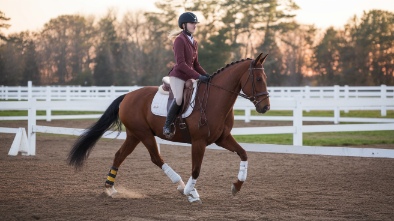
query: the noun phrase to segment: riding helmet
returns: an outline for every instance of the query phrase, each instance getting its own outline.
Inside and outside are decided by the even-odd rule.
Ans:
[[[178,20],[178,24],[181,29],[183,29],[182,26],[183,23],[199,23],[199,22],[196,15],[194,13],[190,12],[186,12],[182,14],[181,14]]]

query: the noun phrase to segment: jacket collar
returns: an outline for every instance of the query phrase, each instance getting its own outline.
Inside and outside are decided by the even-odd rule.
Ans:
[[[192,43],[186,34],[182,32],[180,35],[181,37],[182,35],[182,38],[196,49],[196,40],[194,39],[193,43]]]

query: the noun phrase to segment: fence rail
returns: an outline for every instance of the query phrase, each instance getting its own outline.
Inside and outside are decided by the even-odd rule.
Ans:
[[[387,110],[394,110],[394,99],[368,99],[364,98],[356,99],[308,99],[297,97],[299,98],[287,98],[283,99],[277,98],[270,98],[271,110],[287,110],[294,111],[297,101],[302,102],[302,111],[307,110],[329,110],[334,112],[334,117],[301,117],[302,121],[309,121],[332,122],[336,124],[341,122],[376,123],[393,123],[394,119],[390,118],[366,118],[340,117],[340,111],[344,109],[349,110],[380,110],[382,116],[387,115]],[[36,110],[42,111],[46,111],[46,115],[36,116],[36,120],[44,120],[49,121],[57,119],[92,119],[99,118],[101,114],[55,115],[51,111],[104,111],[113,100],[108,98],[101,100],[79,101],[33,101],[14,101],[0,102],[0,110],[25,110],[29,107],[34,106]],[[247,122],[254,120],[285,121],[295,121],[295,116],[268,116],[262,115],[252,116],[252,110],[256,109],[250,101],[243,98],[238,98],[234,106],[234,110],[241,110],[245,112],[241,115],[235,115],[235,120],[243,120]],[[27,120],[29,116],[9,116],[1,117],[0,115],[0,120]]]
[[[56,100],[67,100],[65,101],[78,100],[105,99],[114,98],[134,90],[141,88],[140,86],[67,86],[33,86],[30,80],[27,86],[19,86],[15,87],[5,86],[0,86],[0,100],[19,100],[17,101],[27,100],[31,97],[40,100],[45,100],[49,101]],[[342,98],[346,99],[351,98],[371,98],[394,99],[394,86],[388,86],[384,85],[378,86],[340,86],[336,85],[329,87],[312,87],[308,86],[302,87],[269,87],[268,90],[271,98],[286,98],[301,97],[307,99],[324,99],[329,98],[338,99]]]

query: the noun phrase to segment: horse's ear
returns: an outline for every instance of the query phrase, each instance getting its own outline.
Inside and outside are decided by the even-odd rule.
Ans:
[[[263,64],[265,60],[268,55],[267,53],[263,58],[262,57],[260,61],[262,65]]]
[[[259,61],[262,55],[262,53],[260,53],[255,60],[254,65],[256,65]]]

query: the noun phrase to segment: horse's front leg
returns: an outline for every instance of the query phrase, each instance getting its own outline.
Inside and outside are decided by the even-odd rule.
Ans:
[[[206,146],[205,142],[201,141],[202,142],[194,141],[196,142],[192,142],[192,175],[189,179],[184,189],[184,194],[187,196],[190,203],[195,203],[193,202],[201,203],[200,197],[195,187],[197,179],[199,176],[203,159],[206,147]]]
[[[241,158],[240,167],[238,175],[238,180],[232,184],[231,191],[232,189],[232,194],[235,195],[241,190],[242,184],[246,181],[248,164],[246,151],[238,144],[232,136],[231,134],[227,134],[226,136],[222,136],[216,143],[217,145],[222,147],[232,152],[236,152],[239,156]]]

